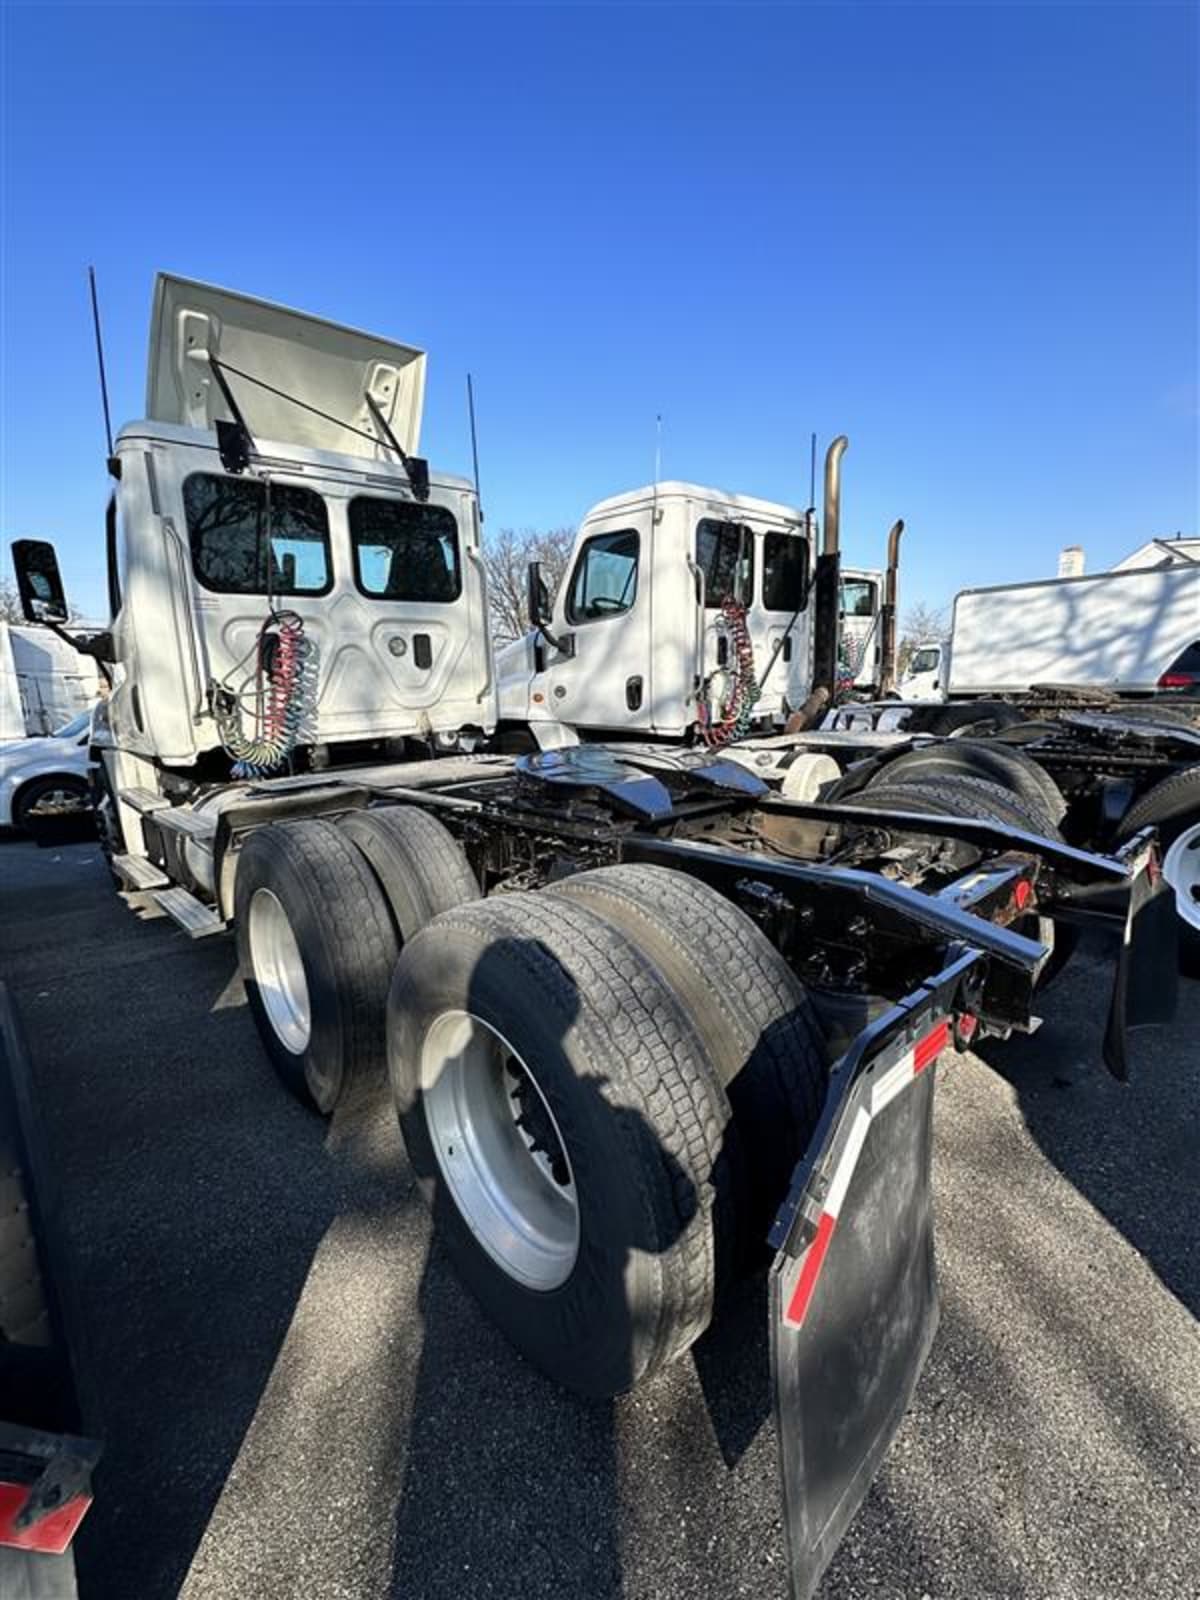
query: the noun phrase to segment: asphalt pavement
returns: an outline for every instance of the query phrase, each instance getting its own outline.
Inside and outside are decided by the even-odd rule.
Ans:
[[[163,917],[117,898],[94,844],[47,850],[0,842],[0,973],[14,990],[30,1036],[50,1148],[64,1192],[106,1454],[77,1547],[82,1600],[501,1600],[786,1597],[762,1282],[751,1283],[695,1351],[630,1398],[598,1405],[562,1393],[515,1355],[461,1287],[432,1237],[390,1110],[329,1128],[287,1097],[259,1048],[225,937],[193,943]],[[1200,985],[1190,985],[1175,1025],[1138,1035],[1132,1084],[1114,1084],[1098,1063],[1109,976],[1102,952],[1086,947],[1051,994],[1042,1031],[939,1067],[935,1172],[943,1323],[910,1411],[820,1590],[821,1599],[1196,1600],[1200,1583]]]

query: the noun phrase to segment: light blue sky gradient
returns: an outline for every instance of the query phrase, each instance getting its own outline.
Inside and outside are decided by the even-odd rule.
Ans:
[[[848,432],[844,540],[849,559],[877,564],[893,517],[906,517],[904,601],[946,602],[958,587],[1054,574],[1059,546],[1081,542],[1094,571],[1154,534],[1197,531],[1197,9],[1189,4],[400,6],[8,5],[3,26],[3,535],[55,538],[73,596],[90,614],[102,611],[103,442],[86,292],[86,263],[99,271],[116,422],[141,415],[152,274],[168,267],[422,345],[431,353],[423,447],[439,467],[469,471],[463,375],[475,372],[488,527],[575,523],[593,501],[653,476],[656,413],[663,413],[663,474],[806,504],[809,432]]]

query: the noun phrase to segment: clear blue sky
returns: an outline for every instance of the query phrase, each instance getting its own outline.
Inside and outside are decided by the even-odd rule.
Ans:
[[[423,447],[441,468],[468,470],[463,374],[476,373],[488,526],[575,523],[592,501],[653,476],[655,413],[664,415],[663,473],[805,504],[809,433],[847,432],[845,543],[852,559],[876,562],[893,517],[908,519],[904,600],[944,601],[963,585],[1053,574],[1060,545],[1081,542],[1095,570],[1155,533],[1197,530],[1197,8],[1186,4],[437,6],[8,4],[3,26],[3,536],[54,537],[75,599],[90,613],[102,610],[103,448],[85,282],[88,261],[99,271],[116,422],[141,415],[149,296],[157,267],[212,280],[422,345],[431,353]]]

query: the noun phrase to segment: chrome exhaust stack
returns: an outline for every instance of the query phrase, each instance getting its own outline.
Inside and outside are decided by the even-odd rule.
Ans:
[[[823,552],[826,556],[839,555],[840,549],[841,461],[849,442],[847,436],[839,435],[831,443],[826,453],[824,471],[824,505]]]
[[[882,698],[895,689],[896,681],[897,621],[899,549],[905,526],[903,519],[897,519],[889,532],[887,544],[887,565],[885,578],[884,597],[880,618],[880,677],[878,692]]]
[[[821,696],[825,705],[833,699],[836,687],[840,625],[840,548],[841,462],[849,441],[845,435],[838,435],[826,451],[824,475],[824,505],[822,551],[817,558],[815,576],[813,690],[804,709],[811,718],[817,709],[813,702]]]

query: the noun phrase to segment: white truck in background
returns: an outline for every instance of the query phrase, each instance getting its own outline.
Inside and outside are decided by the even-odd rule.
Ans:
[[[946,678],[950,654],[949,640],[922,640],[916,645],[909,659],[907,667],[897,686],[898,697],[905,701],[943,703],[946,699]]]
[[[101,692],[101,678],[95,661],[77,651],[69,640],[62,638],[48,627],[0,621],[0,744],[29,737],[47,737],[92,706]]]
[[[848,690],[869,695],[882,693],[885,678],[883,654],[883,604],[885,589],[885,573],[881,570],[843,567],[840,594],[840,643],[841,681]]]
[[[810,689],[812,637],[808,605],[816,520],[810,511],[690,483],[667,481],[611,497],[592,507],[581,522],[559,592],[554,598],[533,596],[543,623],[496,653],[501,733],[528,728],[542,745],[573,741],[579,734],[653,737],[680,742],[699,726],[712,726],[730,704],[748,648],[757,667],[759,699],[732,708],[746,721],[780,722],[804,701]]]
[[[813,507],[805,509],[686,482],[661,482],[603,500],[586,514],[577,532],[559,592],[550,598],[535,567],[530,573],[528,609],[535,626],[496,655],[501,742],[530,736],[544,748],[608,736],[723,745],[813,723],[817,711],[804,712],[818,684],[829,698],[838,692],[884,692],[893,680],[896,578],[902,522],[888,536],[888,572],[839,567],[840,463],[847,441],[838,438],[826,458],[824,533]]]
[[[1155,567],[1135,567],[1089,575],[965,590],[956,595],[949,639],[920,644],[897,690],[903,700],[952,701],[1024,695],[1044,685],[1136,697],[1200,690],[1200,563],[1187,560]]]

